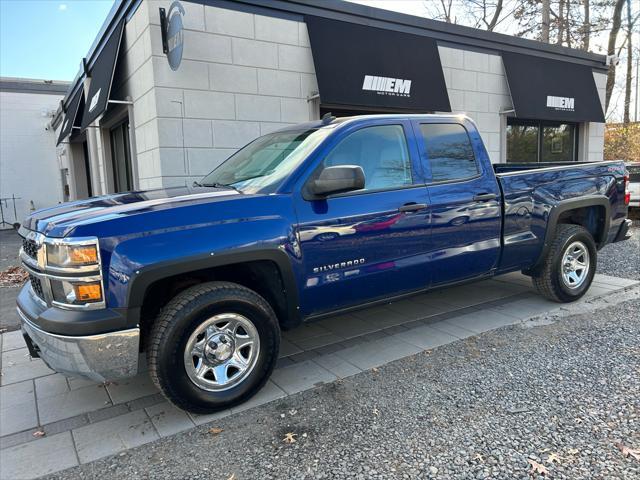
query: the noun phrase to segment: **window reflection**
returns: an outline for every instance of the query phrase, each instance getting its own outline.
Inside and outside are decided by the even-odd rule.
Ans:
[[[479,172],[470,140],[465,128],[458,124],[439,124],[432,123],[419,125],[424,139],[427,154],[431,169],[431,175],[434,182],[469,178],[474,176]]]
[[[509,119],[507,129],[507,162],[518,163],[545,162],[566,162],[575,161],[577,156],[576,145],[577,126],[573,124],[563,124],[555,122],[530,121],[525,120]]]
[[[564,124],[556,127],[547,126],[543,127],[542,148],[541,162],[566,162],[574,160],[574,148],[575,144],[574,137],[574,125]]]
[[[527,163],[538,161],[538,137],[539,129],[537,126],[523,125],[508,125],[507,130],[507,162]]]

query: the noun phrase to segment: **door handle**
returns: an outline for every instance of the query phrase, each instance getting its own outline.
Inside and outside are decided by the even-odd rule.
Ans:
[[[493,193],[481,193],[483,194],[478,194],[473,197],[473,201],[480,201],[478,202],[493,200],[497,198],[497,195]]]
[[[398,210],[403,213],[406,212],[411,212],[425,209],[427,208],[427,204],[417,203],[408,203],[398,208]]]

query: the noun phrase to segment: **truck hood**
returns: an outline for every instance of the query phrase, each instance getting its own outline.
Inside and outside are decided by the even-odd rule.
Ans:
[[[195,205],[220,200],[224,197],[234,197],[242,194],[233,190],[225,189],[199,187],[195,188],[187,187],[175,187],[171,188],[131,192],[94,197],[84,200],[65,203],[53,207],[35,211],[25,219],[23,225],[26,229],[39,232],[49,236],[58,237],[64,237],[77,227],[140,213],[162,210],[179,206]]]

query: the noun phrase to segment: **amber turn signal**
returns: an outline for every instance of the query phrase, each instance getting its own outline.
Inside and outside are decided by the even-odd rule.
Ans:
[[[75,293],[76,301],[91,302],[102,301],[102,291],[100,282],[96,282],[94,283],[89,283],[77,284],[73,286]]]

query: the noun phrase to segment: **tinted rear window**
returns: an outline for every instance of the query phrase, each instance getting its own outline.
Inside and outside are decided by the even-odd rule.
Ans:
[[[431,167],[432,181],[436,182],[463,179],[475,176],[479,172],[472,146],[467,131],[461,124],[421,124],[420,128],[425,143],[427,156]]]
[[[637,164],[633,165],[627,164],[626,167],[629,173],[630,181],[631,182],[640,182],[640,164]]]

